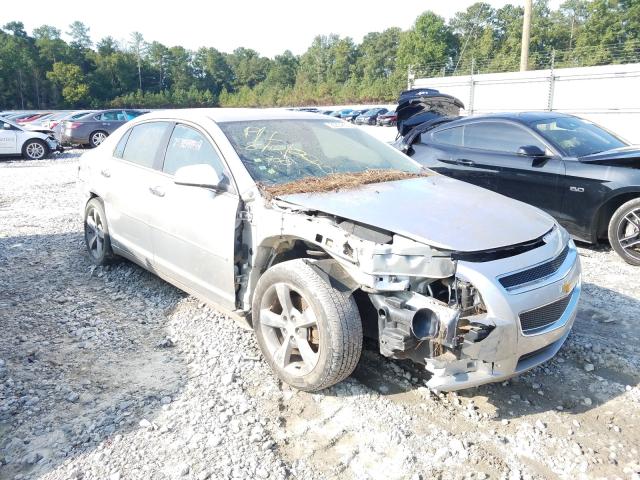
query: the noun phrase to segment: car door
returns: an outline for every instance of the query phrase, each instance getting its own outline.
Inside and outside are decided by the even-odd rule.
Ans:
[[[177,123],[172,131],[165,154],[162,171],[154,177],[152,200],[150,208],[152,231],[156,266],[159,270],[195,292],[229,309],[235,309],[235,258],[236,230],[239,224],[237,218],[239,199],[229,173],[217,148],[205,132],[197,126]],[[203,164],[212,166],[220,178],[224,178],[222,189],[218,191],[200,187],[177,185],[173,183],[173,176],[180,167]]]
[[[111,159],[99,168],[99,173],[105,186],[104,191],[105,210],[114,247],[133,257],[141,263],[151,268],[153,261],[153,249],[150,222],[151,195],[149,189],[154,182],[154,177],[161,166],[161,157],[172,123],[163,120],[138,124],[125,133],[116,146]]]
[[[464,125],[440,127],[422,134],[421,141],[413,145],[414,154],[413,158],[427,167],[445,175],[485,188],[493,190],[498,189],[492,165],[483,166],[481,158],[475,158],[475,162],[468,157],[472,156],[464,146]],[[479,152],[482,158],[484,152]]]
[[[98,124],[98,128],[103,130],[110,134],[114,131],[120,126],[124,124],[126,120],[126,116],[123,110],[111,110],[110,111],[106,111],[98,115],[96,118]]]
[[[565,165],[561,158],[538,136],[525,127],[515,122],[492,120],[484,120],[465,124],[463,135],[463,151],[458,158],[459,162],[465,164],[467,178],[477,174],[489,177],[494,190],[504,195],[538,207],[554,215],[558,215],[562,207],[562,193],[560,189],[560,181],[565,173]],[[535,146],[545,153],[545,157],[532,157],[519,154],[520,147]]]
[[[14,126],[8,123],[2,122],[0,119],[0,154],[15,154],[19,153],[18,148],[17,141],[17,137],[18,129]]]

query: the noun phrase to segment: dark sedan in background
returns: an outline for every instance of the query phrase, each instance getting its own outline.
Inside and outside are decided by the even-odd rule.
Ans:
[[[640,265],[640,148],[631,146],[627,142],[594,123],[569,115],[552,112],[523,112],[459,117],[437,116],[411,129],[395,145],[430,169],[451,177],[483,187],[538,207],[553,215],[577,239],[591,243],[608,239],[613,249],[627,262],[634,265]],[[427,110],[428,99],[414,100],[413,107],[424,101]]]
[[[361,109],[357,110],[353,110],[348,114],[340,117],[344,120],[354,123],[356,118],[360,115],[368,111],[370,109]]]
[[[97,113],[90,113],[73,120],[67,120],[62,123],[62,132],[61,139],[63,144],[80,145],[86,145],[91,147],[95,147],[102,143],[108,136],[119,127],[129,121],[147,112],[144,110],[122,109],[114,109],[101,111]]]
[[[368,110],[356,117],[354,122],[355,124],[376,125],[377,120],[378,116],[387,113],[389,109],[383,108],[374,108]]]

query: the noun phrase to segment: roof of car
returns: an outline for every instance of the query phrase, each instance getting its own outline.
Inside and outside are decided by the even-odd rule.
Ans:
[[[571,115],[557,112],[543,111],[530,111],[528,112],[503,112],[483,114],[475,114],[467,117],[463,117],[456,121],[460,122],[470,120],[474,120],[487,118],[512,120],[528,124],[537,121],[563,117],[571,117]]]
[[[209,118],[215,122],[225,122],[255,120],[278,119],[320,119],[327,120],[327,116],[320,113],[316,113],[273,108],[268,109],[252,108],[195,108],[191,109],[175,109],[154,111],[145,115],[144,118],[148,119],[153,118],[171,118],[189,120],[196,120],[205,118]]]

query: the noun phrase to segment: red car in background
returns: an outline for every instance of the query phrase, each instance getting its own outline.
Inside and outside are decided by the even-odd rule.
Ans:
[[[397,121],[397,114],[395,110],[391,110],[377,117],[377,126],[392,126],[396,125]]]
[[[39,119],[47,115],[51,115],[53,112],[41,112],[29,116],[18,118],[14,121],[19,125],[23,125]]]

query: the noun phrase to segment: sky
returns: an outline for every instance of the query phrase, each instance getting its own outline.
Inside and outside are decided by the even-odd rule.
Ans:
[[[380,31],[393,26],[408,30],[420,13],[430,10],[448,19],[458,11],[464,10],[477,0],[361,0],[242,0],[228,1],[202,0],[110,0],[103,2],[80,0],[65,0],[57,2],[39,0],[25,1],[14,0],[3,3],[0,12],[0,26],[11,20],[22,21],[30,34],[34,27],[46,24],[59,28],[64,34],[72,21],[78,20],[88,25],[93,42],[109,35],[120,41],[127,41],[133,31],[141,31],[146,41],[156,40],[168,46],[181,45],[192,50],[202,46],[214,47],[221,51],[230,52],[241,46],[254,49],[263,55],[272,57],[288,49],[295,54],[301,54],[308,48],[316,35],[333,33],[351,37],[358,43],[367,32]],[[508,3],[523,4],[523,0],[485,0],[496,8]],[[550,4],[554,9],[559,4],[559,0],[551,0]]]

